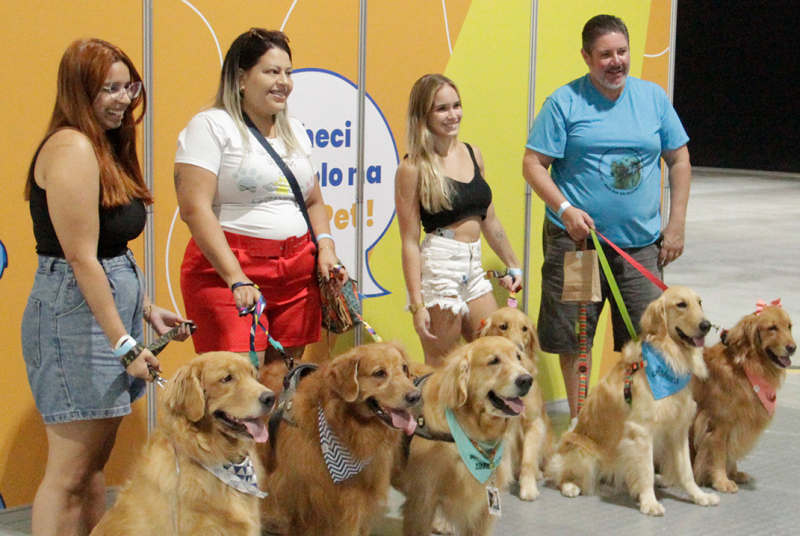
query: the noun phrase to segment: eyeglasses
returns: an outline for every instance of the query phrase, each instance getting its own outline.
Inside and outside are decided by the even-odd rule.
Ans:
[[[113,100],[118,100],[122,97],[123,93],[127,93],[128,97],[132,100],[136,98],[141,92],[143,85],[141,81],[124,84],[114,83],[110,85],[102,87],[102,91],[108,94]]]

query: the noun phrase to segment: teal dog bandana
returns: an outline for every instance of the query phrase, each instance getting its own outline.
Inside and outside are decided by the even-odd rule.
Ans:
[[[462,460],[472,475],[482,484],[490,478],[501,461],[503,448],[502,441],[490,444],[473,441],[465,434],[452,411],[448,409],[446,413],[447,422]]]

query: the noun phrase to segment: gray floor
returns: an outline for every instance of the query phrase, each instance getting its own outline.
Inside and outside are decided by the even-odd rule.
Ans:
[[[524,503],[508,492],[502,498],[503,515],[496,525],[495,534],[507,536],[542,534],[553,536],[587,533],[597,536],[700,535],[753,536],[799,534],[800,522],[800,371],[790,371],[786,384],[779,393],[775,419],[755,450],[739,467],[755,477],[755,482],[733,495],[722,494],[720,506],[709,508],[696,506],[678,489],[661,490],[657,495],[667,509],[664,518],[650,518],[639,513],[636,503],[625,496],[604,490],[597,496],[566,499],[556,490],[540,483],[542,494],[535,503]],[[800,257],[800,177],[758,177],[751,175],[725,174],[696,170],[688,216],[685,255],[666,270],[666,284],[684,284],[701,294],[706,312],[713,323],[728,327],[754,310],[756,299],[772,300],[781,297],[784,307],[795,320],[800,319],[800,287],[796,284]],[[0,536],[30,535],[28,508],[0,512]],[[398,508],[403,498],[393,492],[388,514],[374,532],[373,536],[397,536],[402,533]],[[555,403],[549,410],[559,432],[567,425],[564,403]],[[706,344],[716,343],[717,336],[712,332]]]

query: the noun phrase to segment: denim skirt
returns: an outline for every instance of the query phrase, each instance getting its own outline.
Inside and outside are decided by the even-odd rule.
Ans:
[[[85,300],[69,264],[63,259],[40,255],[33,287],[24,312],[21,329],[23,354],[29,381],[37,408],[46,424],[122,416],[131,413],[131,402],[141,397],[146,389],[146,381],[129,375],[112,352],[112,347]],[[129,334],[138,341],[143,341],[143,302],[144,288],[142,275],[135,262],[132,254],[129,250],[125,255],[99,260],[107,276],[118,312]]]

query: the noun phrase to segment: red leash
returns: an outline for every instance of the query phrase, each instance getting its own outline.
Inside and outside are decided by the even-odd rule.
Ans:
[[[657,286],[663,291],[667,290],[667,285],[648,270],[637,261],[608,239],[599,232],[595,230],[596,234],[601,238],[626,260],[643,275]]]

